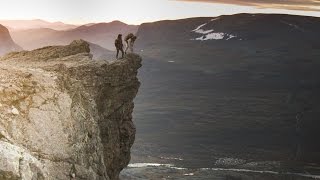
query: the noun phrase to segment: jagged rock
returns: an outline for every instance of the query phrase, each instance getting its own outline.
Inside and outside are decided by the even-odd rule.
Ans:
[[[141,59],[138,55],[132,54],[127,55],[124,59],[110,63],[106,61],[93,61],[89,52],[89,46],[87,42],[78,39],[67,46],[59,46],[47,47],[31,51],[11,53],[0,59],[0,118],[0,179],[88,179],[92,180],[99,179],[118,179],[120,171],[130,162],[130,149],[135,139],[135,127],[132,121],[133,100],[137,93],[140,84],[136,76],[138,69],[141,65]]]

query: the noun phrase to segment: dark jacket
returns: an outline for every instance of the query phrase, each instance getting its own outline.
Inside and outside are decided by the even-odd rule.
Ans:
[[[124,48],[123,47],[122,39],[117,38],[115,41],[115,47],[118,49]]]

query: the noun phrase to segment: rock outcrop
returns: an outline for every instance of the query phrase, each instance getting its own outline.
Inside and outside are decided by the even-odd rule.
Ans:
[[[118,179],[120,171],[130,162],[130,149],[135,139],[135,127],[132,121],[133,100],[137,93],[140,84],[136,76],[138,68],[142,65],[140,56],[133,54],[129,54],[122,60],[110,62],[92,60],[88,42],[77,40],[66,46],[58,46],[46,47],[32,51],[26,51],[10,53],[0,59],[0,179],[21,179],[25,180],[38,179]]]
[[[10,34],[7,28],[4,26],[0,24],[0,56],[6,53],[13,51],[18,51],[23,49],[15,43],[12,39]]]

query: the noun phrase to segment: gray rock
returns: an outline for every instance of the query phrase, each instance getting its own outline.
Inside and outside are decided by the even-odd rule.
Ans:
[[[141,57],[134,54],[129,54],[122,60],[110,63],[106,61],[93,61],[89,53],[89,46],[87,42],[78,39],[67,46],[57,46],[47,47],[35,50],[11,53],[0,59],[0,137],[0,179],[21,179],[25,180],[38,179],[88,179],[92,180],[109,179],[118,179],[120,171],[130,162],[130,150],[135,138],[135,127],[132,121],[133,100],[138,91],[140,84],[136,76],[138,70],[141,66]]]

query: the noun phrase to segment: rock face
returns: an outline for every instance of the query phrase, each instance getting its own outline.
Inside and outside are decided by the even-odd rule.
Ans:
[[[16,44],[15,43],[12,39],[9,32],[7,28],[0,24],[0,52],[0,56],[8,52],[22,50],[22,48]]]
[[[46,47],[32,51],[26,51],[15,53],[11,53],[0,59],[0,179],[88,179],[92,180],[99,179],[118,179],[120,171],[130,162],[130,149],[135,139],[135,127],[132,121],[133,100],[137,93],[140,84],[136,76],[138,69],[141,65],[141,59],[138,55],[132,54],[127,55],[123,60],[109,63],[105,61],[93,61],[89,52],[89,43],[78,39],[67,46]]]

